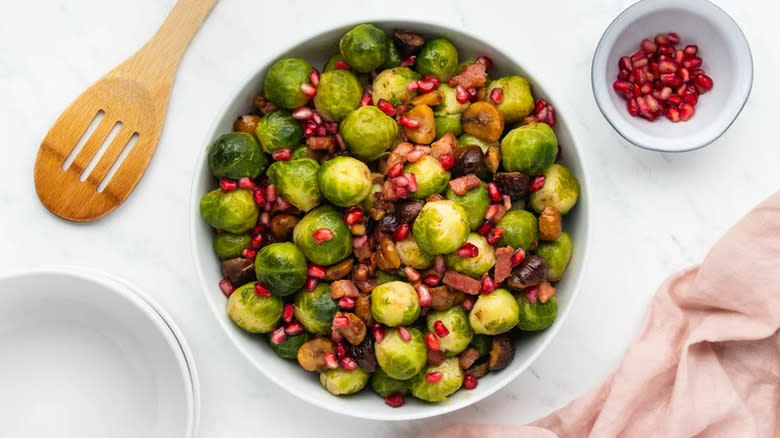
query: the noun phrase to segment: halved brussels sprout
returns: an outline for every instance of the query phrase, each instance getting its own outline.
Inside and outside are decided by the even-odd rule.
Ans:
[[[519,306],[519,320],[517,327],[525,331],[536,331],[545,329],[551,326],[554,321],[557,314],[557,300],[555,296],[550,297],[546,303],[537,302],[532,304],[525,295],[521,293],[517,298],[517,302]]]
[[[458,146],[465,146],[474,145],[478,146],[482,149],[483,153],[487,152],[488,148],[491,146],[499,147],[499,142],[487,142],[472,135],[468,134],[463,134],[458,137]]]
[[[339,131],[352,154],[361,160],[370,161],[377,159],[393,145],[398,135],[398,126],[395,120],[374,106],[363,106],[352,112],[342,121],[339,127]]]
[[[327,120],[334,121],[342,121],[350,112],[359,107],[362,94],[361,86],[355,76],[350,71],[337,69],[322,73],[314,100],[315,106],[319,114]]]
[[[371,378],[371,386],[374,391],[382,397],[386,397],[391,394],[400,394],[405,395],[408,393],[409,387],[408,381],[394,379],[386,374],[381,368],[378,368]]]
[[[339,48],[342,55],[351,68],[358,72],[369,72],[376,69],[381,66],[387,61],[390,41],[384,31],[371,24],[360,24],[345,34],[341,39],[339,43]]]
[[[486,98],[496,88],[502,89],[502,101],[496,105],[502,113],[507,124],[511,124],[519,122],[532,113],[535,106],[534,99],[531,93],[530,85],[526,79],[520,76],[507,76],[495,80],[490,83],[486,91]]]
[[[295,307],[294,316],[309,332],[322,335],[330,335],[332,326],[332,321],[338,310],[337,302],[331,297],[328,283],[319,283],[314,290],[310,291],[303,289],[296,294],[294,300]]]
[[[292,242],[282,242],[267,245],[260,249],[255,259],[255,270],[258,281],[267,287],[272,294],[282,296],[290,295],[300,289],[305,284],[307,265],[303,254]]]
[[[407,237],[406,239],[395,242],[395,246],[402,264],[420,270],[427,269],[431,267],[435,258],[421,249],[413,237]]]
[[[436,116],[454,115],[463,113],[469,105],[469,101],[462,103],[458,102],[457,98],[456,89],[447,85],[446,83],[442,83],[437,90],[442,96],[442,102],[433,108]]]
[[[216,233],[213,242],[213,248],[218,257],[223,260],[238,257],[242,254],[242,251],[250,245],[251,237],[249,234],[234,234],[226,232]]]
[[[543,187],[530,195],[530,206],[540,214],[546,206],[552,206],[557,208],[561,215],[565,215],[571,210],[578,200],[580,192],[579,182],[569,169],[559,164],[554,164],[545,171],[546,180]]]
[[[216,178],[228,178],[237,180],[243,177],[255,178],[267,169],[268,159],[253,136],[243,132],[234,132],[220,136],[210,148],[208,154],[208,165],[211,172]]]
[[[347,207],[359,204],[370,194],[373,185],[370,171],[367,165],[361,161],[351,157],[339,156],[326,161],[321,166],[317,175],[318,186],[323,195],[332,203],[338,206]]]
[[[330,393],[334,395],[348,395],[356,393],[362,390],[370,378],[370,375],[359,367],[351,371],[341,368],[331,369],[320,374],[320,381],[324,388]]]
[[[276,110],[265,116],[259,121],[256,130],[256,134],[262,146],[263,150],[267,153],[286,148],[294,148],[300,144],[303,138],[303,132],[300,122],[293,118],[288,110]]]
[[[421,373],[415,376],[410,382],[410,389],[412,394],[419,399],[430,402],[436,402],[447,401],[449,396],[454,393],[461,387],[464,376],[463,371],[460,367],[457,358],[449,358],[437,366],[429,366]],[[439,381],[432,383],[426,380],[425,376],[435,372],[441,373],[442,377]]]
[[[417,184],[417,190],[411,193],[411,199],[424,199],[433,194],[442,192],[447,186],[451,176],[451,173],[443,168],[439,160],[429,155],[423,155],[419,160],[413,163],[407,163],[403,172],[414,174]]]
[[[440,342],[441,350],[449,357],[457,355],[467,348],[471,341],[474,335],[472,327],[470,326],[468,316],[461,306],[455,306],[447,310],[431,312],[427,316],[427,327],[429,332],[436,333],[434,326],[437,321],[441,321],[449,332],[445,337],[438,337]]]
[[[372,100],[375,105],[382,99],[386,100],[395,106],[409,101],[417,95],[417,91],[409,91],[407,88],[409,84],[420,79],[421,75],[406,67],[395,67],[383,71],[377,75],[372,84]]]
[[[449,200],[426,202],[413,224],[413,236],[422,250],[432,255],[445,254],[455,251],[467,240],[470,229],[466,214],[460,206]]]
[[[478,279],[495,265],[496,260],[493,246],[488,243],[485,237],[473,232],[468,235],[467,243],[475,245],[478,249],[478,253],[476,257],[470,258],[463,258],[459,256],[454,252],[447,255],[447,267],[451,269]]]
[[[268,168],[267,175],[270,182],[275,186],[278,193],[284,200],[302,211],[308,211],[315,207],[321,202],[322,198],[317,182],[317,176],[320,166],[315,160],[308,158],[286,161],[276,161]]]
[[[514,129],[507,133],[501,142],[502,163],[505,170],[511,172],[518,171],[530,175],[536,175],[542,173],[552,165],[558,153],[558,145],[556,136],[550,126],[544,123],[531,123]]]
[[[428,350],[424,342],[422,333],[418,329],[412,328],[406,328],[411,336],[410,340],[406,341],[401,338],[397,329],[387,329],[381,342],[376,343],[375,348],[377,361],[382,370],[390,377],[399,380],[407,380],[420,373],[427,363]]]
[[[264,79],[264,96],[280,107],[288,109],[294,109],[305,105],[309,99],[301,90],[301,85],[310,82],[309,75],[313,68],[307,61],[299,58],[285,58],[274,63],[268,71]]]
[[[304,332],[297,335],[287,336],[281,343],[277,344],[270,342],[269,343],[273,351],[280,357],[286,359],[296,359],[299,348],[306,342],[311,339],[311,334],[307,332]]]
[[[227,314],[235,324],[244,330],[251,333],[267,333],[273,330],[277,325],[281,318],[283,303],[279,297],[275,296],[261,296],[256,294],[254,287],[255,283],[253,282],[240,287],[233,292],[228,300],[227,307]]]
[[[472,309],[469,316],[469,321],[475,333],[479,334],[496,335],[504,333],[510,330],[518,323],[520,310],[517,301],[506,289],[500,288],[489,294],[483,294],[479,296]]]
[[[417,56],[416,67],[418,72],[424,75],[430,75],[439,79],[440,81],[445,82],[458,71],[458,52],[455,46],[448,40],[444,38],[436,38],[425,43]]]
[[[538,222],[536,217],[530,212],[526,210],[509,210],[498,223],[496,227],[504,229],[504,236],[499,240],[498,245],[500,247],[509,245],[515,249],[520,248],[527,250],[531,244],[538,240]]]
[[[371,294],[371,311],[372,315],[375,320],[388,326],[395,327],[401,325],[408,325],[414,322],[418,317],[420,313],[420,307],[417,293],[414,287],[408,283],[401,281],[390,281],[374,288]]]
[[[553,241],[540,243],[538,248],[536,254],[544,259],[548,265],[547,280],[552,282],[559,281],[562,277],[568,265],[572,255],[573,247],[571,238],[568,233],[563,232],[559,238]]]
[[[328,204],[317,208],[308,213],[298,222],[293,231],[293,240],[308,259],[317,264],[324,266],[328,266],[340,261],[352,253],[352,236],[339,211]],[[313,234],[322,229],[330,230],[333,234],[330,239],[318,242],[314,239]]]
[[[483,222],[486,213],[490,203],[490,199],[486,188],[486,184],[482,183],[479,187],[468,191],[463,195],[457,195],[449,186],[445,194],[445,198],[452,201],[463,209],[465,213],[472,231],[477,229]]]
[[[434,121],[436,129],[436,139],[438,139],[449,133],[455,136],[461,135],[463,131],[461,124],[461,114],[451,114],[453,115],[437,116],[434,117]]]
[[[200,202],[200,211],[202,216],[212,227],[236,234],[240,234],[250,230],[255,226],[260,211],[254,201],[252,191],[245,189],[241,189],[225,192],[220,189],[215,189],[204,195]]]

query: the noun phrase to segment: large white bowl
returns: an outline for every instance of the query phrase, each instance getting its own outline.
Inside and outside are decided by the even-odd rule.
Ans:
[[[226,300],[217,286],[221,278],[218,260],[212,250],[213,230],[200,218],[199,201],[203,194],[217,186],[209,171],[206,160],[206,149],[219,135],[231,131],[235,117],[253,111],[252,102],[261,89],[266,70],[276,59],[294,56],[309,60],[314,66],[321,69],[330,55],[337,52],[339,38],[358,22],[310,37],[294,47],[266,59],[257,67],[256,71],[229,96],[226,104],[215,116],[216,121],[205,138],[194,180],[191,204],[191,227],[195,262],[208,302],[231,340],[258,369],[271,380],[307,402],[335,412],[368,419],[387,420],[403,420],[430,417],[453,411],[474,403],[497,391],[523,372],[548,344],[565,320],[577,293],[588,246],[588,231],[589,207],[588,184],[582,159],[567,119],[573,115],[564,99],[550,96],[537,80],[542,76],[515,62],[491,44],[453,29],[425,23],[404,21],[372,22],[387,31],[397,28],[409,29],[427,36],[435,35],[446,36],[456,45],[462,59],[473,59],[479,55],[487,55],[495,61],[494,75],[521,74],[530,80],[536,97],[543,97],[557,107],[558,122],[555,128],[562,148],[562,163],[570,167],[581,182],[582,192],[579,204],[565,219],[565,229],[571,232],[575,246],[574,255],[564,279],[559,283],[558,292],[559,315],[553,326],[544,332],[527,335],[518,343],[516,357],[509,367],[500,372],[489,374],[480,380],[478,388],[472,391],[458,391],[448,403],[428,404],[410,399],[403,408],[394,409],[385,405],[383,399],[368,389],[356,395],[345,397],[333,396],[323,389],[316,374],[306,372],[295,363],[278,358],[267,344],[265,337],[248,334],[232,323],[225,313]]]

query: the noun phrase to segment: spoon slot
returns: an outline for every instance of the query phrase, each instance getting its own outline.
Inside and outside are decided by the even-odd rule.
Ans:
[[[98,193],[102,193],[115,174],[116,174],[123,161],[124,161],[138,141],[139,135],[137,132],[134,132],[129,140],[116,160],[110,168],[108,172],[99,185],[97,189]]]
[[[63,171],[68,170],[75,159],[84,147],[104,118],[105,114],[104,110],[99,110],[89,124],[76,145],[68,155],[62,164],[61,168]]]
[[[122,122],[117,121],[107,136],[82,173],[79,179],[83,182],[86,181],[89,176],[114,140],[122,128]]]

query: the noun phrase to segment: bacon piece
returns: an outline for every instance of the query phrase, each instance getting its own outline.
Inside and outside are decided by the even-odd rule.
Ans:
[[[453,153],[457,144],[457,140],[452,133],[447,133],[438,140],[431,144],[432,152],[432,156],[438,159],[440,156]]]
[[[404,164],[406,161],[406,155],[414,149],[414,145],[408,142],[400,142],[396,147],[390,154],[387,160],[386,167],[387,171],[397,164]]]
[[[349,280],[339,280],[330,284],[329,290],[333,299],[339,299],[344,297],[353,298],[358,298],[360,295],[360,293],[353,281]]]
[[[486,69],[484,65],[480,63],[475,63],[466,67],[457,75],[449,79],[448,84],[451,87],[455,87],[459,85],[467,89],[472,87],[477,88],[485,85],[487,78]]]
[[[306,144],[310,149],[315,150],[326,150],[330,152],[334,151],[335,142],[332,137],[310,137],[306,139]]]
[[[515,250],[510,246],[499,248],[495,252],[496,261],[494,275],[496,283],[500,284],[511,275],[512,265],[512,256]]]
[[[456,178],[449,181],[449,185],[455,194],[461,196],[463,195],[470,190],[480,187],[481,181],[475,174],[469,174],[462,177]]]
[[[538,285],[537,290],[538,299],[541,303],[545,303],[555,294],[556,288],[546,281]]]
[[[446,271],[443,278],[443,282],[454,289],[458,290],[471,295],[478,295],[480,291],[480,281],[463,274],[453,271]]]

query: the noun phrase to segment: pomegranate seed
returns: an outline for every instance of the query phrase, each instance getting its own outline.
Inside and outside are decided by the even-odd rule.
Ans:
[[[295,307],[293,304],[284,304],[282,315],[282,319],[285,323],[289,323],[292,321],[294,313]]]
[[[264,237],[262,234],[258,234],[251,238],[250,243],[250,244],[253,249],[257,249],[261,247],[263,243],[264,239]]]
[[[681,64],[685,58],[685,54],[683,50],[681,49],[677,49],[674,53],[673,59],[676,64]]]
[[[225,278],[226,279],[222,279],[219,283],[219,287],[221,291],[225,296],[229,298],[235,290],[236,288],[229,279]]]
[[[464,310],[464,311],[469,312],[472,310],[475,303],[475,300],[471,297],[467,297],[461,304],[461,305]]]
[[[434,323],[434,332],[435,330],[437,336],[441,338],[445,337],[449,334],[449,330],[447,328],[441,320],[436,320]]]
[[[701,58],[696,56],[691,58],[690,58],[683,61],[682,64],[685,67],[689,69],[694,69],[702,66],[703,62]]]
[[[494,291],[497,287],[496,283],[489,275],[485,275],[481,282],[480,287],[480,292],[487,295]]]
[[[349,357],[344,357],[340,359],[339,363],[342,368],[348,371],[354,371],[358,366],[357,362],[353,359]]]
[[[397,330],[401,339],[406,342],[411,341],[412,337],[410,333],[406,328],[402,326],[398,326]]]
[[[432,372],[425,375],[425,380],[430,383],[436,383],[440,381],[444,375],[440,372]]]
[[[665,114],[666,116],[670,121],[675,123],[680,121],[680,112],[678,108],[676,107],[671,106],[666,109],[666,113]]]
[[[388,101],[384,99],[380,98],[376,106],[382,111],[389,116],[394,116],[396,111],[395,107]]]
[[[316,89],[314,85],[307,83],[303,83],[300,87],[301,92],[308,98],[313,98],[316,94]]]
[[[419,80],[421,81],[417,81],[417,85],[418,89],[421,93],[426,93],[432,91],[435,87],[434,83],[429,81]]]
[[[319,85],[320,80],[320,76],[319,72],[315,69],[313,69],[309,74],[310,81],[313,86],[316,87]]]
[[[396,242],[401,241],[405,239],[409,236],[411,227],[408,223],[404,222],[399,225],[394,232],[393,236]]]
[[[405,399],[403,395],[399,393],[394,393],[385,397],[385,403],[389,406],[395,408],[402,407],[405,403]]]
[[[286,339],[287,335],[285,331],[285,327],[280,326],[270,333],[270,340],[272,344],[278,345],[282,343]]]
[[[400,65],[404,67],[409,67],[413,66],[416,62],[416,56],[411,56],[407,58],[403,60],[402,60]]]
[[[320,279],[324,278],[326,274],[326,269],[323,267],[316,264],[311,263],[310,265],[309,263],[307,270],[307,274],[308,276]]]
[[[276,161],[289,161],[291,158],[292,151],[288,148],[283,148],[285,149],[280,149],[273,152],[272,154],[272,158]]]
[[[275,185],[271,184],[269,184],[266,189],[266,197],[268,201],[272,203],[276,201],[277,199],[277,194],[276,190]]]
[[[677,71],[677,64],[671,61],[662,61],[658,63],[658,69],[660,73],[673,73]]]
[[[402,175],[391,179],[391,182],[394,186],[399,187],[404,187],[408,186],[409,181],[406,177]]]
[[[360,106],[366,106],[371,104],[372,100],[371,94],[368,91],[364,92],[361,99]]]
[[[440,341],[435,337],[437,336],[430,332],[425,335],[424,340],[426,345],[428,349],[433,351],[437,351],[441,348]]]
[[[455,165],[455,161],[454,156],[453,154],[444,154],[439,157],[440,164],[444,170],[448,170],[452,169]]]
[[[434,76],[429,75],[425,75],[423,78],[423,82],[424,81],[430,82],[434,84],[434,87],[438,87],[440,86],[440,82],[439,79]]]
[[[254,290],[256,294],[256,295],[266,297],[272,296],[270,290],[261,283],[257,282],[254,285]]]
[[[403,172],[404,168],[402,163],[398,163],[394,165],[393,165],[388,172],[388,177],[392,178],[400,176]]]
[[[457,84],[456,89],[456,99],[458,103],[463,104],[469,101],[470,97],[469,93],[468,92],[463,86]]]
[[[538,300],[538,288],[535,286],[527,288],[526,288],[524,293],[529,301],[533,304],[535,304]]]
[[[438,275],[432,274],[428,274],[430,275],[425,276],[422,281],[427,285],[431,287],[434,287],[440,284],[440,278]]]
[[[653,90],[653,85],[649,83],[646,83],[640,87],[640,90],[643,95],[651,94],[651,93]]]
[[[257,251],[248,248],[242,250],[241,256],[248,259],[252,259],[256,258],[257,255]]]
[[[314,136],[314,135],[316,132],[316,126],[308,126],[304,128],[304,132],[303,133],[304,137],[308,138]]]
[[[319,279],[318,279],[314,277],[308,277],[304,285],[305,289],[309,291],[311,291],[315,289],[319,282]]]
[[[478,256],[479,250],[476,245],[469,242],[467,242],[459,248],[456,251],[457,256],[463,258],[473,258]]]
[[[668,45],[670,42],[666,35],[660,33],[656,35],[655,40],[656,44],[663,45]]]
[[[426,150],[422,148],[415,148],[415,149],[408,153],[407,152],[406,160],[412,163],[419,161],[425,154],[426,156]]]
[[[380,343],[383,339],[384,335],[384,330],[380,324],[376,323],[377,324],[374,324],[372,328],[372,332],[374,339],[376,343]]]
[[[416,81],[414,81],[410,83],[406,86],[407,91],[412,91],[410,92],[417,91],[419,88],[419,83]]]
[[[513,254],[511,258],[511,262],[513,268],[519,265],[524,260],[526,255],[525,252],[523,248],[518,248]]]
[[[339,60],[334,63],[334,67],[337,69],[342,70],[349,70],[350,67],[346,61],[342,60]]]
[[[317,243],[322,243],[331,240],[333,237],[333,233],[331,229],[325,228],[319,228],[312,233],[312,239]]]
[[[236,181],[224,178],[220,180],[220,185],[221,189],[225,192],[230,192],[237,189],[238,185]]]
[[[346,316],[340,315],[335,317],[334,316],[333,322],[332,324],[333,328],[345,328],[349,327],[349,318]]]
[[[666,35],[668,37],[667,38],[671,44],[677,44],[680,42],[680,38],[678,34],[673,32],[671,32]]]
[[[336,357],[340,359],[346,356],[346,348],[344,342],[339,341],[335,343],[335,351]]]
[[[326,353],[322,355],[325,362],[326,367],[329,369],[335,369],[339,367],[338,359],[337,359],[335,354],[333,353]]]
[[[529,190],[533,192],[540,190],[544,185],[546,181],[546,177],[543,175],[538,175],[533,178],[533,179],[530,185],[529,186]]]
[[[335,133],[335,138],[340,150],[343,151],[347,150],[346,149],[346,144],[341,135],[337,133],[336,135]]]
[[[638,104],[637,106],[637,101],[634,99],[630,99],[627,103],[627,108],[629,113],[633,116],[637,116],[639,111]]]
[[[478,385],[478,381],[474,376],[470,374],[466,374],[464,377],[463,384],[463,388],[469,390],[475,389]]]
[[[337,122],[330,122],[330,121],[325,123],[326,131],[327,129],[328,134],[334,134],[332,135],[338,134],[338,128],[339,126]]]
[[[697,55],[698,51],[698,46],[696,45],[686,45],[683,51],[686,57],[693,57]]]
[[[648,39],[644,39],[641,43],[641,49],[646,52],[653,53],[657,51],[658,47],[658,45],[653,41]]]
[[[247,177],[243,177],[245,178],[240,178],[238,181],[238,187],[245,189],[247,189],[254,190],[256,186],[253,180]]]
[[[334,329],[332,327],[331,332],[330,338],[334,343],[341,342],[343,339],[343,335]]]
[[[342,297],[344,298],[339,299],[338,304],[340,308],[347,310],[351,310],[355,308],[356,303],[354,299],[352,298],[346,297]]]
[[[495,182],[491,182],[487,184],[487,190],[490,198],[492,202],[497,202],[501,200],[501,194],[498,188],[497,184],[493,183]]]
[[[680,110],[680,120],[685,121],[690,120],[693,116],[695,112],[694,106],[687,103],[685,103],[681,105]]]
[[[681,96],[681,99],[678,95],[677,97],[682,101],[677,103],[679,104],[682,102],[684,102],[694,106],[697,104],[698,100],[698,94],[694,93],[687,93]]]
[[[420,284],[415,288],[418,294],[418,298],[420,306],[425,307],[429,307],[432,303],[432,295],[428,286],[424,284]]]
[[[407,199],[409,196],[410,192],[407,188],[401,187],[394,187],[394,191],[396,195],[397,196],[402,199]]]
[[[412,173],[408,173],[404,174],[405,179],[406,178],[409,191],[412,192],[416,192],[418,189],[418,187],[416,179],[416,175]]]
[[[503,237],[505,231],[503,228],[495,227],[490,231],[486,237],[487,242],[492,245],[496,245],[499,240]]]
[[[503,92],[501,88],[496,88],[491,91],[490,95],[490,99],[497,104],[498,104],[502,101],[503,97]]]
[[[649,62],[647,58],[641,58],[636,60],[632,61],[632,65],[635,70],[640,69],[647,66]]]
[[[673,94],[668,97],[666,101],[668,105],[677,106],[683,102],[683,98],[682,98],[677,94]]]
[[[277,205],[279,210],[286,210],[291,208],[293,206],[292,205],[285,201],[283,198],[279,197],[277,200]]]
[[[487,235],[493,227],[492,223],[485,221],[478,229],[478,234],[482,235],[483,236],[487,236]]]
[[[702,74],[694,77],[693,80],[694,84],[697,86],[697,90],[700,87],[705,90],[709,90],[713,88],[713,80],[707,75]]]
[[[434,260],[433,268],[434,272],[436,272],[440,274],[443,274],[446,270],[446,257],[443,255],[437,255]]]
[[[290,336],[294,336],[303,333],[305,329],[301,323],[297,321],[294,321],[290,323],[284,329],[286,334]]]
[[[620,69],[618,75],[618,79],[621,80],[625,81],[629,79],[630,79],[631,75],[630,70]]]
[[[256,204],[260,206],[261,206],[265,203],[265,199],[263,194],[261,190],[255,190],[253,193],[253,198]]]
[[[268,225],[270,222],[270,214],[266,211],[260,214],[260,223],[264,225]],[[265,204],[265,208],[271,207],[270,206],[270,204]]]
[[[421,277],[420,273],[414,268],[410,266],[406,266],[405,268],[404,266],[403,272],[407,280],[414,283],[415,282],[419,281]]]
[[[353,225],[359,223],[364,217],[364,212],[362,208],[357,206],[354,206],[347,209],[345,215],[344,220],[347,225]]]
[[[633,85],[629,82],[621,80],[618,80],[613,83],[613,89],[618,92],[622,94],[629,95],[632,93]]]
[[[326,136],[327,134],[327,128],[324,126],[318,126],[317,130],[316,131],[317,136],[322,137]]]
[[[633,68],[630,57],[625,56],[621,57],[618,63],[619,69],[626,70],[630,72]]]
[[[314,112],[310,107],[304,106],[294,110],[291,114],[294,119],[299,120],[308,120],[313,116]]]
[[[483,56],[478,57],[475,62],[476,63],[483,64],[487,70],[488,69],[493,65],[493,63],[492,59],[488,57],[483,55]]]
[[[399,118],[399,123],[406,128],[411,129],[415,129],[419,128],[420,124],[421,123],[417,120],[404,115]]]

